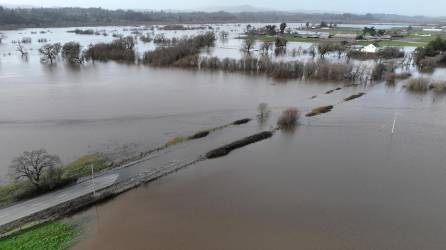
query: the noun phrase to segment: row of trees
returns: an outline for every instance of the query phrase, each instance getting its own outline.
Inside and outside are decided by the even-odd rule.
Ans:
[[[82,51],[81,46],[78,42],[68,42],[63,45],[59,43],[49,43],[44,45],[38,50],[41,56],[41,61],[45,63],[53,64],[60,55],[68,64],[81,64],[85,61],[106,61],[110,60],[130,62],[134,62],[136,57],[134,49],[135,43],[133,37],[124,37],[115,40],[110,43],[99,43],[94,45],[90,45],[86,50]],[[28,52],[25,47],[21,42],[18,42],[16,49],[23,57],[28,57]]]
[[[157,66],[167,66],[172,65],[183,59],[188,57],[190,58],[195,56],[199,53],[201,48],[212,46],[216,40],[214,32],[207,32],[207,33],[190,38],[184,38],[179,40],[175,45],[168,47],[157,47],[155,50],[144,53],[143,58],[143,63],[152,65]]]

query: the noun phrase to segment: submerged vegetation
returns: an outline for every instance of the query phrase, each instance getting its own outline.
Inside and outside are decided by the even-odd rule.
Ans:
[[[335,106],[330,105],[328,106],[323,106],[315,108],[310,112],[305,115],[305,116],[310,117],[330,112],[333,108]]]
[[[363,96],[364,95],[366,94],[362,92],[360,92],[360,93],[352,95],[348,97],[344,98],[344,101],[350,101],[358,98]]]
[[[409,91],[416,92],[427,92],[429,88],[430,79],[429,81],[429,79],[420,77],[421,78],[414,78],[409,80],[406,86]]]
[[[211,159],[220,157],[224,156],[228,154],[232,151],[250,144],[272,137],[273,133],[270,131],[263,131],[265,132],[258,133],[248,137],[235,141],[231,143],[210,151],[206,154],[206,158]]]
[[[92,61],[107,61],[112,60],[126,62],[131,63],[135,62],[136,54],[134,50],[135,42],[132,36],[120,38],[115,40],[110,43],[99,43],[94,45],[90,45],[88,49],[84,53],[84,57],[87,61],[91,60]]]
[[[300,115],[300,111],[296,108],[287,108],[289,109],[284,110],[278,119],[277,124],[280,129],[290,129],[295,127],[298,121]]]
[[[446,66],[446,39],[440,38],[442,37],[438,37],[434,40],[429,42],[426,46],[422,47],[418,47],[415,52],[415,62],[420,70],[428,72],[432,70],[437,67],[442,67]]]
[[[156,66],[160,66],[183,65],[192,66],[197,64],[197,55],[200,51],[201,48],[208,46],[212,46],[216,38],[213,32],[208,32],[205,34],[196,36],[192,38],[186,38],[182,39],[174,45],[170,47],[158,47],[153,51],[145,52],[143,58],[143,63]]]

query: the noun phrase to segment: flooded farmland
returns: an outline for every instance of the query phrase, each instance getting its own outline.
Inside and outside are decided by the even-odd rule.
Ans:
[[[446,207],[446,173],[444,152],[446,143],[444,132],[446,121],[444,100],[435,101],[425,96],[408,95],[381,85],[371,88],[365,97],[338,106],[331,112],[316,118],[301,121],[301,125],[292,133],[278,132],[270,139],[235,151],[225,158],[205,161],[153,183],[125,194],[107,203],[97,206],[86,212],[91,221],[86,238],[77,245],[76,249],[97,249],[124,248],[130,246],[134,249],[201,249],[294,249],[298,246],[305,249],[439,249],[446,244],[443,235],[446,231],[446,217],[443,212]],[[323,103],[333,103],[341,97],[350,95],[348,91],[343,91],[332,96],[324,96]],[[392,135],[392,123],[396,113],[397,118],[396,129]],[[253,123],[247,126],[255,130],[257,125]]]
[[[12,41],[25,36],[37,37],[45,36],[52,42],[79,41],[85,48],[91,43],[108,42],[114,39],[111,35],[87,36],[67,33],[74,28],[62,28],[40,33],[42,28],[7,32],[8,40],[0,48],[0,176],[6,176],[11,160],[25,150],[44,148],[60,156],[65,164],[89,153],[100,152],[117,158],[155,148],[178,136],[189,135],[246,117],[254,119],[249,123],[218,130],[205,138],[179,144],[169,160],[174,161],[190,160],[218,146],[255,133],[276,127],[277,118],[286,107],[297,107],[302,115],[295,130],[276,131],[272,138],[235,150],[223,158],[203,161],[75,215],[89,218],[85,231],[76,244],[74,249],[278,249],[440,249],[445,246],[446,220],[446,169],[444,152],[446,148],[446,99],[439,94],[412,94],[403,87],[404,81],[388,87],[383,81],[355,85],[328,81],[276,80],[263,76],[207,70],[190,70],[117,63],[90,63],[74,67],[60,63],[50,65],[40,64],[37,43],[28,44],[29,58],[25,60],[19,56]],[[240,58],[242,41],[237,37],[243,28],[238,24],[219,27],[230,32],[228,41],[218,41],[215,47],[201,52],[205,56]],[[268,103],[272,113],[264,120],[256,119],[258,103]],[[94,28],[112,33],[132,34],[132,27]],[[160,31],[168,37],[197,34],[204,31]],[[121,172],[120,178],[127,178],[146,167],[143,163],[133,169]],[[154,49],[157,45],[139,42],[136,49],[139,53]],[[288,48],[309,47],[310,43],[291,43]],[[431,76],[440,80],[445,74],[444,70],[438,70]],[[289,55],[274,60],[290,60]],[[310,56],[306,55],[296,59],[306,60]]]

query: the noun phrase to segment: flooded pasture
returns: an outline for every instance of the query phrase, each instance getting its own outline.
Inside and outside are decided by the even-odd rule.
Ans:
[[[29,35],[35,39],[44,35],[51,42],[79,41],[84,48],[91,43],[112,41],[112,33],[131,34],[132,27],[101,27],[94,30],[105,30],[109,35],[90,36],[67,33],[74,28],[51,29],[41,33],[42,28],[7,32],[8,40],[0,46],[0,176],[6,176],[10,161],[25,150],[42,148],[59,155],[65,164],[91,152],[101,152],[117,158],[154,148],[177,136],[189,135],[246,117],[255,118],[249,123],[219,130],[205,137],[178,145],[182,151],[171,156],[179,161],[189,154],[195,156],[240,138],[276,127],[277,116],[287,107],[298,107],[302,116],[296,130],[276,131],[272,138],[233,151],[222,159],[206,160],[89,209],[80,215],[90,218],[86,231],[74,248],[79,249],[377,249],[441,249],[445,246],[446,220],[446,174],[445,157],[446,98],[432,94],[410,94],[400,82],[390,88],[380,81],[374,84],[346,86],[342,83],[288,80],[276,81],[267,77],[207,70],[186,70],[114,63],[89,63],[76,67],[58,63],[54,65],[40,64],[38,52],[39,43],[26,44],[29,54],[27,61],[20,57],[12,41]],[[215,48],[202,51],[202,55],[240,58],[241,39],[237,38],[243,30],[242,25],[219,25],[214,30],[226,30],[230,33],[228,41],[218,41]],[[258,103],[269,103],[271,115],[265,120],[255,120]],[[170,37],[197,34],[204,30],[173,31],[155,30],[153,34],[161,32]],[[139,53],[156,48],[154,44],[138,42],[137,49]],[[312,46],[308,43],[290,43],[288,49]],[[120,178],[130,178],[135,170],[122,170]],[[446,73],[439,69],[431,77],[442,78]],[[140,172],[145,166],[143,162],[137,167]],[[306,117],[311,112],[318,114]]]
[[[205,161],[95,207],[86,212],[91,220],[86,236],[75,248],[80,249],[109,249],[113,248],[150,249],[293,249],[297,247],[305,249],[442,249],[446,242],[443,236],[446,231],[446,217],[443,212],[446,207],[446,173],[444,152],[446,143],[444,132],[446,121],[444,100],[433,101],[432,97],[411,95],[387,88],[381,84],[370,89],[365,97],[337,105],[333,111],[314,118],[302,119],[301,124],[294,132],[277,132],[271,139],[236,150],[224,158]],[[351,94],[352,90],[343,90],[336,94],[323,96],[319,103],[333,103]],[[392,123],[396,114],[396,129],[392,135]],[[257,123],[250,123],[246,126],[256,131]]]

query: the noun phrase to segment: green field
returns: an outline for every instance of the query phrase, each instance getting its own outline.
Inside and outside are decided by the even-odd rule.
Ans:
[[[73,241],[80,233],[78,226],[63,220],[41,224],[8,236],[6,238],[0,239],[0,249],[5,250],[55,250],[66,249],[70,247]]]
[[[429,42],[433,40],[439,36],[446,40],[446,32],[438,32],[424,31],[421,29],[412,30],[411,33],[404,38],[392,40],[384,40],[376,42],[379,46],[388,46],[411,47],[417,47],[426,45]],[[329,35],[342,34],[354,34],[361,35],[363,30],[355,28],[339,27],[338,28],[328,29],[312,29],[311,32],[326,32],[331,34]],[[284,36],[288,41],[292,42],[296,42],[317,43],[325,40],[323,39],[311,38],[295,37],[289,34],[285,34]],[[262,41],[275,41],[275,36],[265,35],[257,35],[255,39]],[[363,45],[367,45],[375,41],[358,41],[354,44]]]

